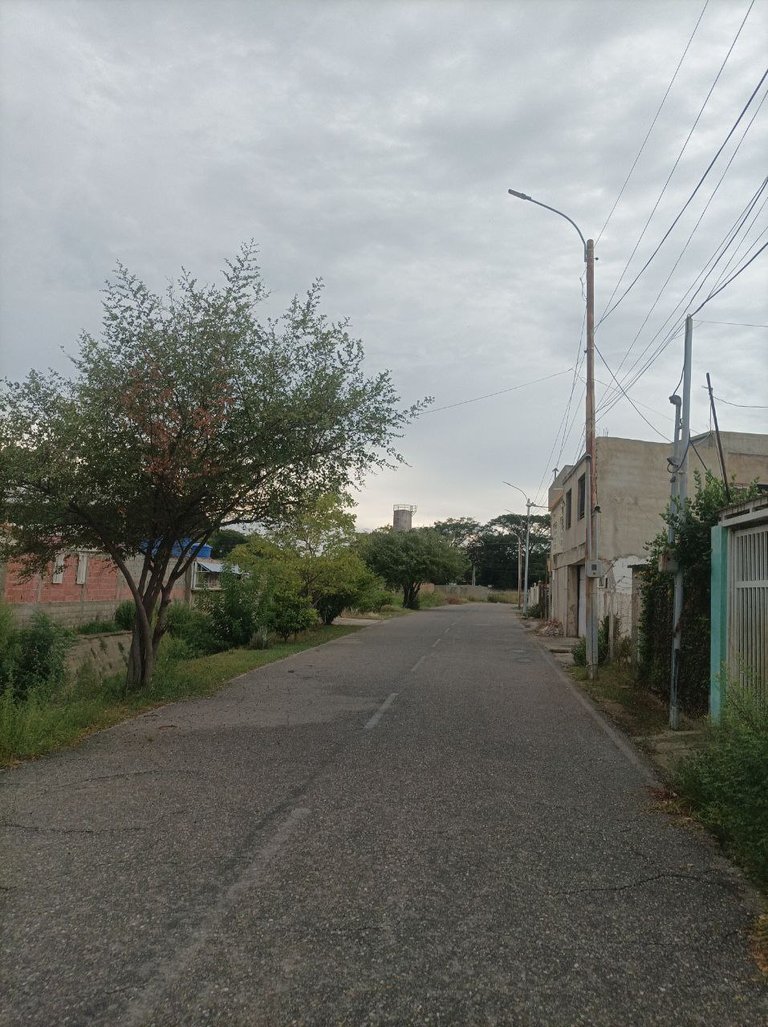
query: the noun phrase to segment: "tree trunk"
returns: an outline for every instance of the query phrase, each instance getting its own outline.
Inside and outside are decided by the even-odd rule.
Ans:
[[[143,603],[137,604],[137,610],[128,662],[126,681],[126,692],[138,691],[147,686],[151,679],[154,666],[154,654],[151,624],[151,611],[148,615]]]

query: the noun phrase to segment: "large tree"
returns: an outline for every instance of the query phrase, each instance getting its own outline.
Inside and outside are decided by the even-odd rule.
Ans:
[[[424,582],[445,583],[460,577],[466,569],[466,559],[463,553],[430,527],[406,531],[379,530],[363,537],[360,544],[362,557],[374,573],[380,576],[391,587],[403,591],[403,606],[407,608],[418,608],[420,587]]]
[[[331,323],[319,311],[320,283],[315,283],[302,302],[296,297],[281,320],[258,321],[255,308],[266,295],[252,245],[225,266],[223,285],[201,285],[186,272],[160,297],[120,265],[106,288],[102,336],[82,334],[72,376],[32,371],[23,383],[4,382],[0,390],[0,522],[6,525],[2,555],[21,559],[29,573],[46,568],[64,548],[96,548],[107,552],[124,576],[138,609],[126,683],[137,688],[150,680],[174,585],[185,573],[200,546],[226,525],[256,523],[312,504],[320,495],[343,492],[372,465],[399,458],[392,445],[417,408],[402,411],[388,373],[365,376],[361,343],[349,336],[347,322]]]

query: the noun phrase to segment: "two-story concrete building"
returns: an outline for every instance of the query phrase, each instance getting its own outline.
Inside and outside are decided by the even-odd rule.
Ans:
[[[597,613],[599,620],[609,614],[618,619],[620,634],[631,635],[639,617],[637,574],[648,558],[644,547],[664,526],[662,515],[669,503],[671,444],[600,436],[596,440],[598,526],[596,554],[604,566],[605,576],[597,581]],[[566,466],[557,474],[549,490],[549,508],[552,516],[551,571],[551,616],[562,623],[566,635],[585,635],[585,562],[589,494],[586,455],[575,465]],[[738,484],[768,481],[768,435],[725,432],[721,433],[727,476]],[[693,491],[693,472],[697,467],[721,474],[715,433],[693,436],[688,463],[690,483],[689,493]]]

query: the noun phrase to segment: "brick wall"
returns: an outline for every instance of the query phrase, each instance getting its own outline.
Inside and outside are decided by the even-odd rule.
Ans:
[[[97,553],[65,553],[57,564],[25,581],[21,575],[20,565],[12,562],[6,565],[3,583],[2,599],[13,607],[18,624],[27,622],[36,610],[42,610],[58,623],[69,626],[74,626],[97,619],[109,620],[120,603],[133,597],[121,573],[106,555]],[[180,582],[174,589],[174,599],[184,600],[184,583]],[[131,561],[131,572],[136,571],[140,560]]]

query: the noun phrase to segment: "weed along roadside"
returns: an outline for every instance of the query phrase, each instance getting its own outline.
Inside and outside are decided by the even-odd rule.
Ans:
[[[542,645],[550,651],[580,689],[613,722],[650,761],[666,787],[653,793],[653,804],[668,814],[697,822],[713,835],[726,855],[744,871],[763,896],[764,911],[758,918],[750,941],[755,961],[768,976],[768,710],[749,694],[731,686],[729,710],[717,727],[704,716],[681,716],[680,730],[670,730],[667,704],[639,680],[628,663],[603,663],[596,678],[589,681],[585,667],[574,664],[571,653],[577,644],[575,639],[552,639],[543,635],[540,622],[529,621],[526,626]]]

